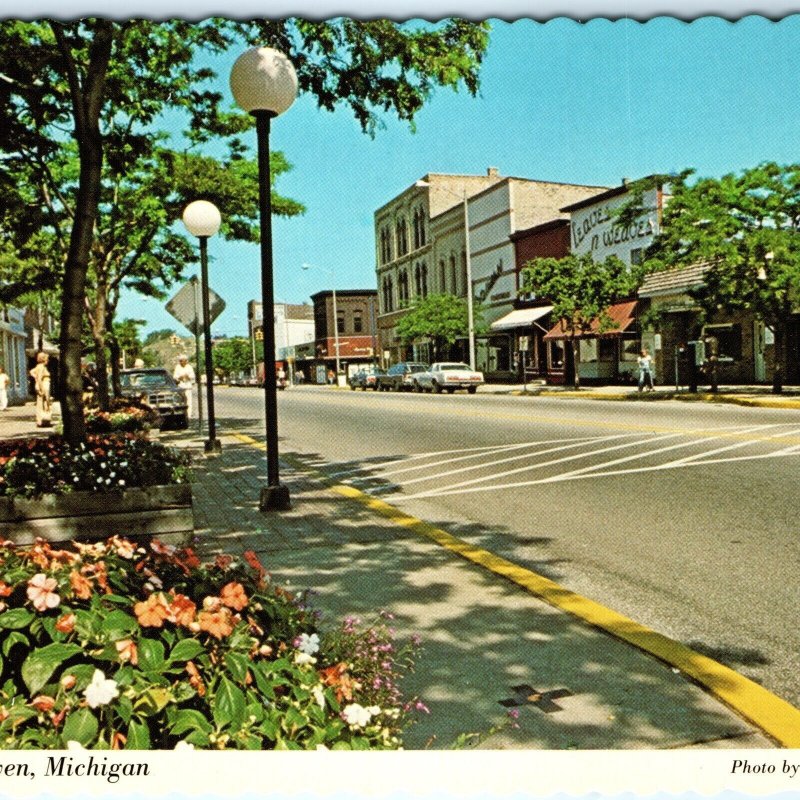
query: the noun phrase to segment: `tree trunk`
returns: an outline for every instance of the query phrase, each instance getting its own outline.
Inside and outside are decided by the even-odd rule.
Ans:
[[[111,378],[112,393],[115,398],[121,396],[120,364],[122,351],[116,336],[110,334],[108,340],[108,345],[110,356]]]
[[[97,389],[97,404],[101,410],[106,411],[109,409],[108,373],[108,365],[107,361],[105,336],[101,333],[94,336],[94,347],[96,371]]]
[[[103,101],[105,80],[113,43],[114,21],[98,20],[90,47],[85,76],[81,76],[62,23],[50,22],[63,60],[63,68],[69,83],[75,125],[74,134],[78,147],[80,163],[79,179],[75,208],[75,217],[71,231],[65,269],[62,297],[60,345],[62,360],[62,416],[65,440],[72,446],[80,444],[86,435],[82,401],[83,385],[81,366],[82,343],[81,339],[85,299],[85,286],[101,186],[103,151],[99,120]]]

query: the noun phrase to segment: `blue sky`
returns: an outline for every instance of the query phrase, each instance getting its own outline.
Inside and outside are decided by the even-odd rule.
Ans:
[[[279,300],[302,303],[318,290],[330,288],[332,269],[337,289],[375,288],[373,212],[427,172],[482,174],[493,165],[504,175],[565,182],[617,185],[622,178],[694,167],[701,176],[715,176],[770,160],[787,163],[799,158],[800,112],[797,55],[800,44],[800,15],[775,23],[753,16],[734,23],[707,17],[689,24],[665,17],[646,22],[594,20],[584,24],[563,18],[547,22],[493,20],[490,44],[482,71],[480,97],[440,89],[416,119],[416,132],[389,116],[373,140],[363,133],[346,109],[331,113],[317,110],[311,97],[302,97],[272,125],[272,147],[283,151],[295,168],[278,183],[278,190],[305,203],[308,210],[304,217],[274,220],[275,297]],[[214,332],[246,336],[246,303],[260,296],[258,247],[210,240],[210,286],[226,300],[227,308],[214,325]],[[130,294],[121,303],[120,316],[147,320],[145,331],[169,327],[185,333],[158,302]],[[228,65],[240,54],[234,51],[220,70],[220,88],[227,94]],[[300,269],[304,262],[320,267],[317,271]]]

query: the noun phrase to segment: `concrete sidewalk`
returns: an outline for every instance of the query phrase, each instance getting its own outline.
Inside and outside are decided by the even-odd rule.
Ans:
[[[400,638],[420,634],[424,647],[415,673],[407,680],[406,691],[422,698],[430,709],[406,735],[406,748],[450,748],[461,734],[484,733],[503,723],[512,708],[519,712],[518,728],[507,727],[482,739],[481,748],[607,749],[715,747],[762,748],[774,746],[772,741],[674,668],[556,608],[490,570],[471,564],[426,536],[325,485],[312,463],[289,455],[283,463],[282,480],[290,489],[293,507],[289,512],[263,514],[256,509],[259,489],[267,481],[262,447],[237,437],[225,436],[220,457],[203,459],[198,443],[178,436],[197,453],[194,490],[198,550],[205,556],[255,550],[275,580],[294,590],[313,589],[312,604],[324,612],[323,624],[334,626],[347,614],[370,620],[383,610],[393,613]]]

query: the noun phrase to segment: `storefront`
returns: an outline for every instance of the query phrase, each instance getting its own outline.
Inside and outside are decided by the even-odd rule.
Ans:
[[[544,341],[544,336],[549,330],[549,321],[552,305],[545,305],[535,307],[515,309],[491,324],[492,331],[506,334],[510,341],[510,349],[513,354],[509,370],[515,378],[526,382],[543,378],[547,375],[547,346]]]
[[[604,326],[599,318],[593,320],[588,331],[577,335],[578,340],[579,364],[578,372],[581,382],[604,384],[620,382],[629,383],[635,379],[637,372],[637,360],[641,344],[641,337],[637,320],[638,301],[628,301],[610,306],[607,313],[609,326]],[[574,378],[573,355],[573,336],[559,320],[543,337],[546,361],[546,378],[549,384],[570,384]]]

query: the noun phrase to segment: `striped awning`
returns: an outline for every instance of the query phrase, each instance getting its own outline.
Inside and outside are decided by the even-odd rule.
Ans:
[[[637,300],[611,305],[606,312],[612,321],[612,327],[600,333],[600,321],[599,317],[593,320],[589,331],[583,334],[578,338],[590,338],[600,336],[613,336],[623,333],[636,323],[635,313],[637,305]],[[552,340],[569,338],[569,333],[564,330],[560,320],[545,334],[544,340]]]

